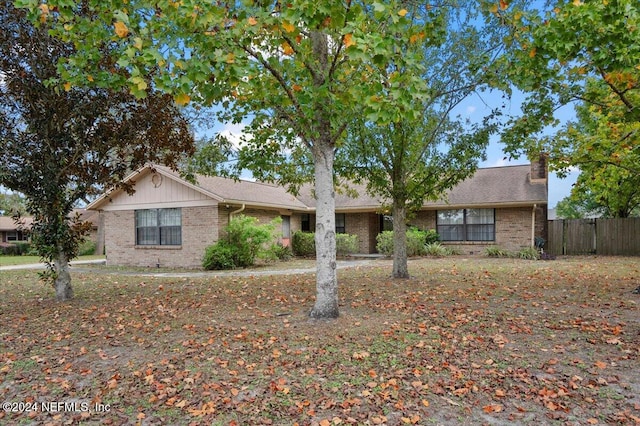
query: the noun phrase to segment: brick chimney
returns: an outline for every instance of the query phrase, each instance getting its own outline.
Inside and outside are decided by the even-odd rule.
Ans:
[[[548,178],[548,166],[547,161],[548,155],[544,153],[541,153],[537,161],[532,161],[531,164],[530,181],[533,183],[545,183]]]

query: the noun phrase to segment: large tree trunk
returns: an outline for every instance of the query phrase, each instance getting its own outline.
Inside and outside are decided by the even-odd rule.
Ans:
[[[393,264],[393,278],[409,278],[407,258],[406,217],[406,207],[404,201],[398,201],[394,200],[392,209],[393,219],[393,241],[394,245]]]
[[[73,292],[71,284],[71,277],[69,269],[69,262],[65,253],[59,248],[55,263],[55,267],[56,277],[54,282],[54,286],[56,294],[56,301],[66,301],[73,298]]]
[[[310,317],[318,319],[326,319],[337,318],[339,314],[338,305],[338,287],[336,269],[335,203],[335,197],[333,181],[333,168],[334,154],[333,147],[327,143],[323,144],[319,142],[314,153],[316,206],[316,226],[315,233],[316,255],[316,299],[315,304],[310,313]]]
[[[332,128],[329,110],[337,106],[327,105],[327,97],[319,97],[314,99],[314,107],[315,117],[314,124],[315,136],[311,147],[314,160],[314,166],[316,202],[316,228],[315,233],[316,255],[316,299],[315,304],[309,314],[311,318],[320,319],[331,319],[339,317],[338,302],[338,286],[336,270],[335,200],[333,178],[334,156],[334,145],[331,135]],[[328,60],[329,39],[326,34],[312,30],[311,34],[312,48],[318,64],[318,68],[313,76],[313,83],[316,88],[324,87],[330,64]]]

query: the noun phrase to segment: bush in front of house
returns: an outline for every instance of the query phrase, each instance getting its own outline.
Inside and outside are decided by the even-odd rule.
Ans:
[[[337,256],[344,256],[352,254],[357,253],[359,249],[359,241],[357,235],[345,234],[340,233],[336,235],[336,252]]]
[[[224,241],[220,241],[206,248],[202,265],[205,270],[217,270],[234,269],[236,266],[234,262],[234,248],[230,246],[228,242]]]
[[[307,257],[311,257],[315,256],[315,234],[310,232],[300,231],[295,231],[292,236],[292,246],[293,252],[296,256]]]
[[[315,233],[303,231],[295,231],[292,237],[292,246],[293,252],[296,256],[305,257],[313,257],[316,255],[315,240]],[[357,235],[338,233],[336,236],[336,252],[337,256],[344,256],[356,253],[359,251],[359,241]]]
[[[274,234],[278,218],[268,224],[260,224],[257,218],[249,216],[240,215],[233,218],[225,229],[225,237],[205,250],[202,264],[205,269],[231,269],[252,266],[258,257],[269,257],[267,244],[275,238]]]
[[[415,227],[409,227],[406,232],[407,240],[407,256],[421,256],[426,254],[426,245],[438,242],[439,236],[435,230],[421,230]],[[393,231],[384,231],[376,237],[377,244],[376,248],[378,252],[387,256],[392,256],[394,251],[393,242]]]
[[[78,255],[81,256],[94,255],[96,251],[96,243],[93,241],[89,240],[85,240],[84,242],[80,244],[78,251]]]
[[[376,236],[376,243],[377,241],[376,248],[377,252],[386,256],[392,256],[394,251],[393,238],[393,231],[383,231]]]
[[[511,255],[509,251],[501,248],[497,246],[489,246],[484,249],[484,252],[486,256],[500,258],[511,257]]]
[[[527,247],[523,248],[516,252],[509,251],[496,246],[491,246],[486,248],[485,249],[485,255],[489,257],[506,258],[518,258],[526,260],[538,260],[541,258],[540,254],[536,248],[532,247]]]
[[[27,242],[8,242],[6,243],[0,243],[0,254],[4,255],[15,256],[21,256],[30,254],[31,244]]]
[[[433,242],[425,245],[425,254],[429,256],[440,257],[444,257],[448,256],[457,255],[460,253],[459,250],[442,245],[440,242]]]

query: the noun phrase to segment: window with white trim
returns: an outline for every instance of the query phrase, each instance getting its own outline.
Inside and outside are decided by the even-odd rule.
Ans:
[[[148,209],[135,211],[136,235],[136,245],[181,245],[181,208],[170,208],[168,209]]]
[[[455,210],[441,210],[437,212],[437,231],[440,237],[441,241],[495,241],[495,209],[459,209]]]

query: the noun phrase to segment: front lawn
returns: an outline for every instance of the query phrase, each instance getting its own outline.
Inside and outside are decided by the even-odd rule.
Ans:
[[[638,424],[640,420],[640,297],[632,292],[640,283],[640,258],[573,257],[549,262],[506,259],[454,258],[411,260],[412,280],[390,280],[390,261],[379,261],[380,266],[340,270],[341,317],[334,321],[310,321],[306,315],[315,297],[314,274],[273,276],[150,278],[101,269],[90,273],[74,273],[75,300],[66,304],[55,303],[53,291],[39,283],[35,271],[0,271],[0,400],[21,409],[20,403],[38,403],[41,410],[24,413],[0,412],[0,423],[75,424],[328,425],[351,424]],[[51,410],[50,401],[66,403],[62,410]]]

